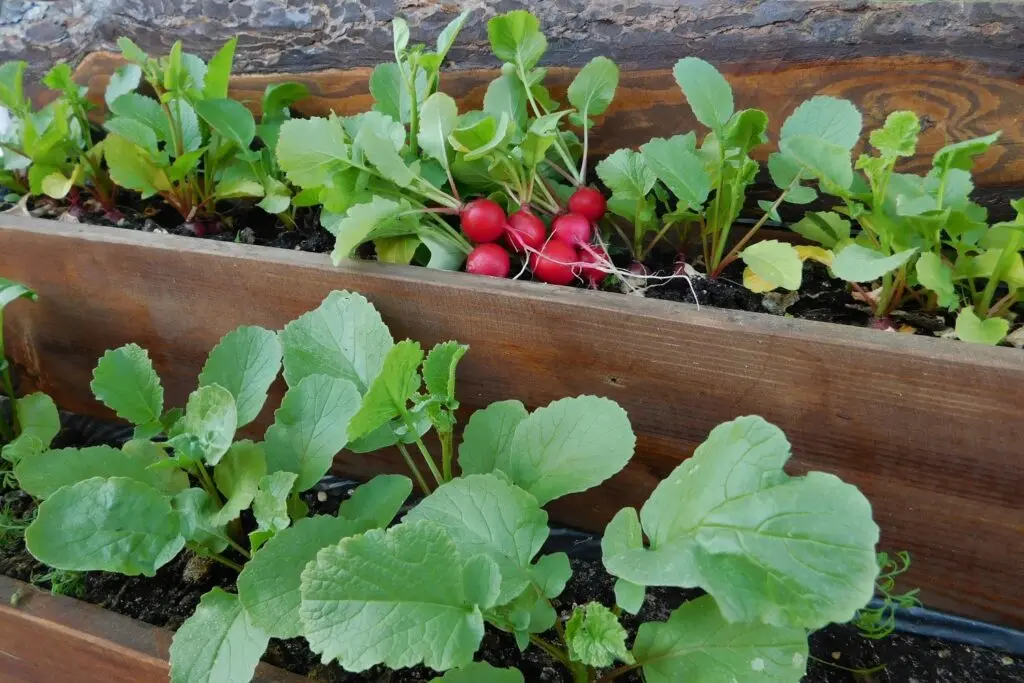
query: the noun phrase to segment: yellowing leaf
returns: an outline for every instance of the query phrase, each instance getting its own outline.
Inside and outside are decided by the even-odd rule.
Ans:
[[[808,260],[812,260],[827,266],[831,265],[834,258],[834,253],[830,250],[820,247],[808,245],[797,245],[795,249],[799,258],[803,262]]]
[[[754,273],[749,266],[744,269],[743,276],[743,286],[754,293],[765,293],[773,290],[777,287],[772,283]]]

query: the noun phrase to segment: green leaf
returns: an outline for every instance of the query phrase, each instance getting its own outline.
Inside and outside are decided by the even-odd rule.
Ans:
[[[853,168],[849,150],[842,146],[834,144],[809,136],[792,136],[780,142],[780,149],[800,166],[827,185],[831,185],[842,190],[847,190],[853,182]]]
[[[711,595],[727,622],[759,620],[771,625],[816,629],[832,622],[846,622],[871,599],[878,570],[874,551],[880,533],[871,516],[870,504],[859,490],[832,475],[814,471],[803,477],[790,478],[782,469],[790,455],[790,446],[782,431],[758,417],[749,415],[717,426],[702,445],[657,486],[641,511],[642,526],[651,547],[604,555],[603,561],[610,574],[637,584],[702,588]],[[620,530],[617,538],[627,540]]]
[[[214,588],[203,596],[194,614],[185,621],[175,634],[170,649],[170,683],[249,683],[254,677],[256,668],[268,644],[270,636],[254,624],[237,595],[228,593],[220,588]]]
[[[256,326],[242,326],[225,335],[210,353],[199,377],[199,386],[216,384],[228,390],[234,398],[237,412],[238,427],[245,426],[255,419],[266,401],[269,388],[280,370],[282,359],[282,347],[276,333]]]
[[[449,168],[448,137],[457,125],[458,109],[454,100],[449,96],[440,92],[432,94],[423,104],[420,113],[420,127],[418,137],[419,144],[425,153],[440,162],[445,169]]]
[[[423,362],[424,354],[418,342],[406,340],[393,345],[384,360],[381,372],[373,381],[365,395],[358,411],[348,425],[348,438],[355,439],[364,437],[407,412],[407,404],[419,391],[421,384],[419,366]]]
[[[449,142],[456,151],[463,154],[463,161],[468,162],[483,158],[502,147],[508,138],[510,120],[506,114],[502,113],[498,119],[487,115],[474,116],[466,115],[460,118],[459,125],[450,133]]]
[[[165,172],[146,150],[120,135],[111,134],[104,141],[104,157],[107,162],[111,178],[120,186],[140,192],[145,198],[161,192],[169,191],[171,187],[170,182]]]
[[[259,197],[264,195],[263,184],[253,168],[248,164],[239,160],[234,160],[218,174],[218,179],[215,189],[216,196],[221,199]]]
[[[525,683],[522,673],[515,669],[503,668],[499,669],[485,662],[474,662],[465,666],[447,671],[443,676],[432,679],[431,683]]]
[[[755,147],[767,142],[768,117],[766,113],[761,110],[753,109],[748,109],[736,113],[728,122],[721,136],[722,144],[727,148],[739,149],[742,154],[747,154]]]
[[[645,587],[623,579],[617,579],[614,586],[614,591],[616,603],[622,610],[634,615],[638,614],[642,608],[645,598]]]
[[[146,484],[122,477],[105,478],[95,477],[58,490],[39,506],[36,518],[25,532],[26,546],[35,558],[52,568],[76,571],[109,571],[131,576],[140,575],[153,576],[159,568],[174,558],[184,546],[186,540],[181,536],[179,519],[172,509],[169,498]]]
[[[297,474],[296,491],[304,491],[315,485],[329,470],[335,455],[347,445],[350,424],[359,409],[361,397],[354,384],[349,380],[323,375],[311,375],[304,378],[286,392],[280,407],[275,413],[275,422],[266,432],[265,449],[270,472],[285,471]]]
[[[300,613],[309,647],[326,662],[336,659],[343,662],[347,671],[358,672],[382,663],[393,669],[423,664],[438,671],[469,664],[482,639],[484,624],[480,605],[471,601],[466,594],[478,585],[479,573],[459,553],[440,526],[423,521],[412,524],[404,523],[386,531],[372,530],[321,550],[302,573]]]
[[[619,81],[619,68],[610,58],[599,56],[594,58],[580,70],[568,88],[567,95],[570,104],[577,109],[583,119],[604,114],[613,100]]]
[[[899,111],[888,114],[883,128],[872,131],[869,137],[870,144],[878,150],[882,156],[888,158],[909,157],[914,155],[920,130],[920,122],[916,114],[910,111]]]
[[[597,164],[595,171],[603,183],[616,194],[632,199],[642,198],[652,190],[657,180],[655,173],[645,162],[645,157],[638,152],[628,149],[620,149]]]
[[[337,265],[343,260],[349,257],[358,246],[366,242],[383,237],[398,237],[417,234],[420,227],[420,216],[405,199],[395,201],[376,196],[369,202],[352,206],[335,228],[331,230],[337,237],[332,257],[333,262]]]
[[[16,399],[14,403],[14,408],[20,432],[19,436],[27,435],[36,438],[46,446],[59,434],[61,428],[59,412],[53,400],[47,395],[41,392],[36,392]]]
[[[372,110],[383,114],[404,124],[410,122],[412,103],[412,98],[405,84],[402,69],[398,64],[392,62],[377,65],[372,72],[369,83],[370,91],[375,100]],[[417,102],[421,102],[427,94],[428,87],[427,74],[421,69],[416,75],[415,87],[417,96]]]
[[[802,263],[796,250],[791,244],[773,240],[766,240],[752,244],[739,253],[741,258],[759,278],[770,284],[775,288],[780,287],[792,291],[798,290],[802,282]]]
[[[698,208],[703,206],[711,190],[712,181],[705,168],[703,162],[693,149],[693,135],[678,135],[668,139],[656,138],[641,146],[642,159],[646,164],[686,208]]]
[[[290,472],[278,471],[263,477],[260,481],[252,508],[257,524],[257,530],[249,534],[253,554],[268,540],[278,532],[288,527],[290,522],[287,504],[288,496],[295,487],[297,475]]]
[[[36,456],[22,460],[15,469],[21,488],[37,498],[47,499],[60,489],[94,477],[121,477],[145,484],[162,493],[173,495],[188,487],[188,476],[179,470],[153,466],[166,460],[161,449],[147,442],[130,442],[138,445],[120,450],[107,446],[96,446],[84,448],[66,448],[46,451]]]
[[[289,108],[294,104],[308,97],[310,93],[306,85],[296,82],[282,82],[268,85],[265,91],[261,103],[262,119],[265,123],[269,119],[283,119],[289,116]]]
[[[423,364],[423,376],[428,392],[432,395],[450,401],[455,399],[456,368],[459,362],[469,349],[469,345],[463,345],[453,341],[449,341],[438,344],[432,348]]]
[[[80,175],[80,171],[81,167],[76,166],[70,178],[59,172],[53,172],[43,178],[42,184],[42,188],[43,193],[50,197],[57,199],[62,199],[67,195],[75,184],[75,177]]]
[[[195,111],[210,127],[224,138],[231,141],[243,150],[248,150],[256,133],[255,121],[251,112],[242,104],[234,99],[202,99],[195,103]]]
[[[529,416],[529,412],[521,402],[514,400],[507,400],[493,403],[484,409],[473,412],[463,432],[463,440],[459,448],[459,464],[464,475],[490,473],[500,469],[502,463],[506,463],[517,426]]]
[[[601,483],[622,469],[634,453],[635,438],[625,411],[612,400],[591,396],[580,396],[558,400],[535,411],[517,425],[506,456],[497,461],[497,468],[509,476],[510,480],[535,496],[541,505],[568,494],[584,491]]]
[[[97,399],[123,419],[139,426],[159,420],[163,409],[164,391],[147,352],[136,344],[129,344],[116,349],[107,351],[101,358],[94,371],[90,386]]]
[[[523,72],[531,70],[537,63],[546,51],[547,43],[546,39],[539,29],[539,20],[530,12],[523,10],[516,10],[492,18],[488,21],[487,30],[493,53],[500,60],[518,65]]]
[[[695,57],[686,57],[677,62],[673,70],[675,78],[683,92],[697,120],[707,127],[717,131],[724,127],[734,113],[733,92],[728,82],[710,63]]]
[[[942,170],[955,169],[970,171],[973,167],[974,158],[986,152],[999,138],[1001,133],[997,132],[986,136],[971,139],[948,145],[942,148],[934,155],[933,166]]]
[[[117,38],[117,44],[125,59],[129,62],[142,65],[148,60],[148,55],[137,46],[133,41],[126,37]]]
[[[201,386],[190,394],[186,407],[185,414],[180,423],[181,431],[194,439],[207,464],[213,466],[217,464],[231,446],[237,427],[237,413],[233,397],[230,391],[217,384]]]
[[[300,580],[303,569],[314,560],[321,549],[335,545],[343,539],[366,531],[370,527],[365,520],[354,520],[322,515],[299,520],[291,527],[281,531],[267,542],[246,564],[237,581],[239,599],[253,623],[274,638],[293,638],[302,635],[302,626],[299,616],[300,596]]]
[[[801,104],[786,120],[781,129],[780,142],[796,137],[811,137],[851,151],[860,138],[862,126],[862,115],[851,102],[829,96],[815,96]]]
[[[185,152],[197,150],[203,145],[203,137],[196,112],[189,102],[180,98],[172,98],[166,104],[177,121],[181,131],[181,140]]]
[[[206,148],[200,148],[176,158],[167,172],[168,179],[172,182],[179,182],[196,169],[203,155],[206,151]],[[220,182],[215,192],[221,189],[223,182]],[[236,196],[251,196],[248,192]]]
[[[799,221],[791,226],[792,230],[803,237],[819,244],[828,249],[834,249],[842,243],[849,241],[850,237],[851,223],[837,213],[831,211],[827,212],[809,212]]]
[[[220,515],[216,501],[206,490],[199,488],[189,488],[175,495],[171,503],[181,521],[181,532],[186,541],[186,546],[198,555],[210,555],[222,553],[228,547],[229,543],[224,527],[219,519]]]
[[[501,574],[501,588],[497,604],[506,605],[523,592],[532,582],[531,563],[548,537],[548,517],[531,494],[493,474],[482,474],[458,478],[441,486],[423,500],[406,515],[404,523],[426,520],[440,525],[455,544],[463,558],[484,554],[496,562]]]
[[[959,301],[953,282],[953,271],[950,265],[944,262],[940,256],[933,252],[924,252],[916,262],[915,267],[918,280],[920,284],[935,293],[938,297],[938,304],[947,309],[956,307]]]
[[[142,148],[146,153],[155,158],[159,154],[157,134],[153,129],[140,120],[126,117],[114,117],[105,122],[104,127],[109,133],[114,134],[129,141]]]
[[[321,118],[288,120],[281,127],[276,152],[279,166],[292,184],[302,187],[320,187],[328,184],[335,173],[349,167],[349,148],[340,120]]]
[[[341,502],[338,512],[339,517],[344,517],[350,520],[360,520],[369,523],[372,528],[385,528],[392,522],[411,493],[412,489],[412,481],[407,477],[400,475],[381,474],[356,488],[349,498]]]
[[[902,266],[917,253],[917,249],[909,249],[887,256],[875,250],[856,244],[850,244],[836,254],[831,269],[835,277],[851,282],[871,282]]]
[[[422,242],[417,235],[396,237],[379,237],[373,240],[377,259],[380,263],[407,265],[411,263]]]
[[[291,192],[286,184],[272,177],[268,177],[263,185],[264,197],[257,205],[266,212],[272,214],[279,214],[285,212],[291,204]]]
[[[151,98],[132,92],[120,96],[108,103],[111,114],[120,117],[136,120],[146,125],[156,133],[158,140],[169,141],[172,136],[167,118],[159,103]]]
[[[759,623],[731,623],[724,619],[709,595],[685,603],[674,611],[667,622],[651,622],[640,625],[632,652],[642,666],[646,683],[675,683],[682,681],[697,683],[716,683],[720,681],[746,681],[762,683],[800,683],[805,672],[808,655],[807,637],[802,629],[777,627]]]
[[[21,284],[2,277],[0,277],[0,312],[10,303],[20,298],[36,301],[38,298],[37,294],[29,288]]]
[[[988,318],[983,320],[979,318],[972,308],[966,307],[960,311],[956,321],[955,330],[957,337],[963,341],[994,346],[1000,343],[1006,336],[1009,331],[1010,322],[1002,318]]]
[[[468,9],[462,12],[445,27],[439,34],[436,41],[436,52],[440,62],[443,62],[472,11]]]
[[[14,112],[20,111],[24,106],[25,100],[23,84],[24,80],[24,72],[28,62],[17,60],[3,63],[0,67],[0,104]]]
[[[137,64],[129,64],[117,68],[111,76],[104,93],[104,99],[109,109],[114,101],[123,95],[134,92],[141,82],[142,70]]]
[[[205,100],[216,100],[228,97],[228,90],[234,55],[237,43],[237,36],[228,40],[225,44],[209,61],[203,86],[203,96]]]
[[[572,661],[599,668],[609,667],[616,661],[633,664],[634,660],[626,645],[627,633],[613,612],[599,603],[591,602],[583,606],[575,608],[565,627],[565,637],[569,655]]]
[[[505,114],[518,130],[526,130],[529,120],[527,91],[521,80],[511,75],[502,75],[490,82],[485,94],[483,104],[483,110],[497,121]]]
[[[375,377],[380,373],[385,358],[394,343],[387,327],[374,307],[361,295],[344,291],[332,291],[318,307],[287,324],[281,334],[284,356],[284,376],[289,386],[294,386],[306,376],[318,374],[350,380],[361,392],[365,393]]]
[[[214,523],[219,526],[226,524],[238,518],[252,503],[258,491],[260,481],[267,473],[267,461],[263,445],[247,440],[243,440],[234,443],[216,466],[213,475],[217,487],[227,500],[217,514]]]

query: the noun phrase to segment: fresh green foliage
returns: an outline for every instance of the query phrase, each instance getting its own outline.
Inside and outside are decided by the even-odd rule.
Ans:
[[[876,581],[876,591],[881,598],[882,603],[876,607],[865,607],[859,611],[853,623],[865,637],[875,640],[885,638],[894,631],[896,620],[895,610],[922,606],[918,597],[919,589],[912,589],[903,593],[895,593],[896,579],[910,568],[911,560],[908,552],[901,551],[893,555],[885,552],[878,553],[877,561],[881,571]]]
[[[22,452],[29,450],[37,443],[48,444],[60,429],[55,406],[52,411],[46,409],[54,404],[41,393],[19,399],[15,396],[14,381],[9,363],[6,358],[3,331],[4,312],[8,305],[20,299],[34,301],[38,298],[35,292],[22,284],[0,277],[0,389],[9,401],[11,415],[5,415],[0,409],[0,440],[3,459],[10,463],[16,462],[15,451]],[[0,66],[0,76],[6,69]],[[5,88],[0,81],[0,92]]]
[[[624,411],[609,399],[587,396],[561,399],[531,412],[518,401],[499,402],[472,414],[457,452],[461,476],[455,470],[456,369],[467,348],[449,340],[426,353],[413,340],[395,341],[372,305],[356,293],[332,292],[323,303],[276,334],[248,326],[233,331],[214,349],[183,412],[165,412],[160,381],[145,351],[132,345],[106,353],[95,371],[94,390],[108,406],[137,425],[136,438],[121,448],[41,450],[21,458],[16,469],[26,490],[44,500],[24,535],[30,552],[60,571],[100,570],[152,575],[185,547],[239,570],[236,595],[214,588],[175,636],[170,665],[174,681],[248,681],[269,639],[304,637],[325,662],[337,659],[347,670],[424,665],[443,673],[436,680],[522,681],[521,674],[472,661],[488,625],[512,634],[522,650],[536,644],[566,666],[576,681],[609,681],[637,668],[651,681],[730,679],[798,683],[805,670],[808,630],[855,618],[883,629],[888,613],[863,611],[879,573],[874,548],[878,535],[868,503],[857,489],[821,472],[791,478],[783,472],[790,448],[780,430],[754,416],[723,424],[656,489],[640,513],[625,508],[610,523],[602,545],[605,566],[616,578],[616,605],[582,604],[562,624],[553,604],[573,574],[565,553],[540,554],[549,534],[546,503],[599,485],[627,465],[636,440]],[[296,495],[320,479],[341,447],[363,452],[396,445],[425,497],[394,524],[414,485],[407,477],[383,475],[359,487],[334,516],[311,516]],[[643,624],[631,646],[618,614],[639,611],[647,585],[701,587],[710,595],[680,606],[667,622]],[[288,389],[263,442],[233,439],[239,423],[258,414],[281,365]],[[24,420],[44,437],[54,431],[45,401],[35,399],[43,419]],[[432,428],[441,441],[441,468],[423,437]],[[255,527],[237,522],[248,509]],[[891,571],[878,584],[890,592]]]

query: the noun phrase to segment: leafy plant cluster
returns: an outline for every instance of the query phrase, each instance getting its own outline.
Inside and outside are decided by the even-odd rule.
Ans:
[[[145,350],[131,344],[103,354],[91,386],[97,398],[136,428],[125,447],[48,448],[53,430],[38,431],[15,449],[14,471],[23,489],[42,502],[24,537],[33,556],[59,571],[105,571],[152,576],[185,548],[239,570],[236,593],[214,588],[176,634],[171,650],[171,681],[248,682],[270,638],[305,637],[313,651],[355,673],[380,664],[396,669],[422,664],[438,672],[436,681],[523,682],[522,673],[473,660],[488,627],[511,633],[521,648],[538,647],[565,666],[576,681],[610,681],[640,669],[648,681],[715,680],[799,682],[807,667],[807,631],[854,618],[871,597],[879,570],[874,551],[879,533],[868,502],[857,488],[821,471],[794,478],[783,472],[791,449],[782,431],[758,417],[742,417],[716,427],[695,453],[660,483],[640,510],[623,508],[608,525],[602,543],[603,565],[616,580],[614,605],[587,602],[562,619],[552,605],[572,575],[565,553],[540,553],[549,533],[547,503],[598,485],[621,470],[633,456],[635,440],[627,415],[614,401],[593,396],[568,397],[533,411],[511,399],[472,413],[456,446],[456,368],[468,347],[450,341],[426,351],[410,339],[396,342],[372,305],[357,293],[333,292],[316,308],[276,332],[252,326],[233,330],[212,350],[184,407],[167,407],[161,383]],[[381,475],[359,487],[334,515],[310,515],[300,495],[326,474],[337,451],[370,452],[393,444],[403,455],[413,476]],[[708,595],[680,605],[666,621],[644,623],[631,643],[619,615],[639,612],[648,586],[701,587]],[[288,388],[261,442],[237,437],[265,408],[269,387],[281,373]],[[423,497],[396,523],[416,480]],[[440,445],[439,459],[423,438],[432,429]],[[47,405],[31,423],[45,422],[57,416]]]
[[[680,59],[673,72],[696,120],[708,130],[649,140],[638,149],[620,149],[593,167],[604,189],[587,186],[591,128],[613,103],[620,69],[607,57],[597,56],[579,71],[560,104],[546,85],[548,69],[540,65],[548,45],[536,16],[518,9],[489,19],[486,33],[502,73],[487,86],[481,109],[463,111],[442,88],[442,68],[469,14],[464,11],[439,33],[434,45],[414,44],[404,19],[393,20],[393,61],[376,66],[370,79],[372,110],[352,116],[292,118],[289,107],[309,95],[304,85],[288,82],[269,85],[259,104],[260,119],[227,92],[236,43],[230,40],[207,63],[175,44],[167,56],[151,57],[128,39],[118,41],[127,63],[113,74],[105,92],[106,116],[99,131],[89,123],[93,106],[62,63],[43,78],[57,98],[36,112],[23,91],[23,61],[0,66],[0,102],[14,118],[0,140],[0,183],[15,191],[81,202],[79,191],[86,189],[112,218],[119,216],[117,187],[161,198],[199,235],[220,230],[226,200],[252,203],[293,227],[299,207],[319,207],[320,224],[336,238],[333,258],[336,264],[371,242],[378,260],[506,277],[526,273],[551,284],[616,282],[641,288],[651,279],[643,264],[655,246],[671,243],[681,255],[673,276],[720,277],[736,260],[744,262],[743,284],[755,292],[800,289],[805,260],[818,261],[849,286],[880,327],[891,327],[891,314],[907,306],[926,313],[957,313],[956,336],[969,341],[997,345],[1008,333],[1024,291],[1024,203],[1014,202],[1018,218],[990,226],[986,210],[971,199],[973,161],[996,143],[999,133],[950,145],[938,151],[926,175],[899,172],[899,162],[915,154],[921,121],[911,111],[894,112],[862,141],[862,116],[851,102],[827,96],[811,97],[785,119],[766,170],[780,191],[774,201],[760,201],[761,218],[737,235],[749,188],[762,168],[755,158],[769,141],[767,115],[759,109],[737,109],[729,82],[710,64],[693,56]],[[828,211],[808,210],[791,228],[811,246],[754,238],[783,204],[805,206],[818,200],[834,204]],[[625,271],[612,260],[624,251],[633,265]]]

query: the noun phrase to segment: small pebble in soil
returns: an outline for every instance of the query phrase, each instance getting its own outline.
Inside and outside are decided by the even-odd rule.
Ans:
[[[238,231],[236,238],[237,242],[251,245],[256,243],[256,237],[255,232],[252,228],[246,227]]]
[[[182,577],[185,582],[196,584],[201,583],[207,580],[215,562],[210,558],[197,555],[193,555],[189,559],[182,573]]]

